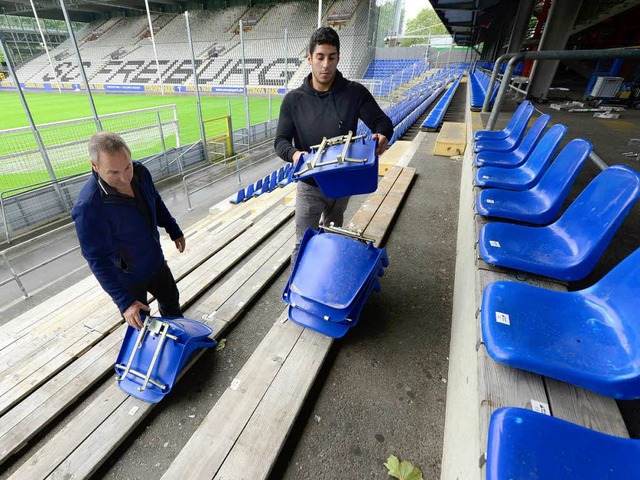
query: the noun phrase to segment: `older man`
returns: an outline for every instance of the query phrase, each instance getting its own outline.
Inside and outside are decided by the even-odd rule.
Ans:
[[[99,132],[89,139],[88,150],[93,172],[81,191],[72,212],[82,252],[92,271],[104,290],[110,295],[128,324],[138,329],[142,327],[141,311],[149,311],[147,291],[157,299],[161,316],[176,317],[182,316],[176,283],[164,257],[159,239],[158,227],[164,227],[179,251],[183,253],[186,243],[184,236],[176,221],[171,215],[155,187],[149,172],[141,163],[132,161],[130,149],[120,136],[111,132]]]

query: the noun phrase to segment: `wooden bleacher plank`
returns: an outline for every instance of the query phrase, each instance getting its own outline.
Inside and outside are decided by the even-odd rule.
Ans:
[[[315,379],[333,343],[333,339],[305,328],[257,407],[214,478],[219,480],[232,478],[242,471],[242,478],[258,480],[267,478]]]
[[[66,408],[75,402],[79,396],[88,390],[100,380],[105,374],[113,368],[114,360],[118,354],[126,328],[123,324],[119,329],[110,335],[75,362],[13,408],[5,415],[0,423],[0,465],[54,419]]]
[[[402,167],[394,166],[389,171],[380,181],[376,190],[368,196],[348,224],[347,228],[357,231],[362,226],[368,225],[386,196],[402,171]]]
[[[115,321],[120,321],[120,316],[114,310],[110,297],[100,288],[96,288],[62,310],[51,316],[48,320],[41,322],[30,331],[29,335],[25,335],[3,351],[1,357],[7,356],[7,362],[0,361],[0,365],[5,365],[6,369],[0,369],[0,375],[11,368],[12,379],[17,380],[19,375],[24,375],[23,371],[14,367],[21,362],[26,362],[30,371],[36,371],[42,364],[39,359],[44,362],[55,352],[62,348],[59,335],[65,334],[67,344],[72,343],[78,338],[83,336],[86,332],[85,325],[93,329],[91,317],[97,315],[102,319],[106,314]],[[171,265],[174,276],[178,281],[199,265],[207,258],[223,248],[252,225],[251,220],[242,220],[223,227],[215,237],[215,241],[200,241],[183,256],[184,260],[176,265]],[[70,333],[71,328],[76,333]],[[5,392],[10,389],[5,386]]]
[[[267,477],[315,378],[334,340],[305,328],[303,333],[298,340],[273,381],[262,395],[263,384],[249,386],[243,381],[244,388],[251,389],[251,394],[262,398],[256,407],[233,401],[236,394],[231,392],[231,386],[215,405],[201,426],[176,458],[163,478],[178,478],[186,465],[198,465],[194,478],[211,478],[214,472],[216,478],[231,478],[235,472],[242,471],[243,478],[259,479]],[[385,232],[395,217],[387,215],[359,215],[358,211],[349,224],[349,228]],[[386,186],[394,195],[376,196],[383,202],[393,202],[397,208],[409,187],[416,170],[409,168],[406,175],[403,170],[398,176],[396,172],[392,187]],[[261,366],[265,368],[264,354],[261,349],[252,355],[241,371],[252,371]],[[233,418],[233,424],[221,429],[215,420],[222,418]],[[197,447],[205,442],[209,445],[215,445],[217,449],[209,455]],[[267,335],[273,335],[284,327],[277,321]],[[386,226],[379,227],[373,224],[387,222]],[[366,220],[363,224],[357,221],[358,217]],[[300,328],[287,321],[292,328]],[[380,241],[384,241],[385,236],[381,235]],[[406,190],[400,192],[400,185]]]
[[[441,128],[435,143],[434,151],[433,155],[449,157],[463,155],[467,144],[466,131],[466,123],[462,122],[444,122]]]
[[[389,230],[403,200],[406,196],[413,181],[416,172],[415,168],[405,167],[399,176],[383,202],[377,210],[372,220],[367,226],[363,234],[364,237],[372,239],[376,245],[381,245],[386,237]]]
[[[10,374],[0,378],[0,412],[4,412],[62,369],[96,343],[123,321],[106,294],[100,302],[82,303],[81,310],[77,312],[75,317],[70,315],[70,324],[72,328],[62,333],[60,338],[57,333],[53,335],[41,346],[29,336],[25,337],[26,341],[30,341],[37,346],[35,355],[28,355],[20,358],[20,363],[11,367]],[[241,233],[246,230],[247,220],[236,224],[235,228],[226,229],[226,234],[221,235],[211,246],[213,252],[219,252],[235,238],[241,238]],[[200,264],[208,255],[201,251],[190,264],[190,271]],[[187,282],[190,276],[176,275],[179,286],[185,283],[180,281],[182,276]],[[58,315],[67,316],[67,311],[60,311]],[[78,317],[84,320],[78,323]],[[89,326],[89,331],[85,326]]]
[[[185,445],[182,452],[199,452],[199,455],[179,455],[170,466],[163,476],[163,480],[182,480],[187,470],[191,479],[209,479],[213,477],[242,432],[245,425],[244,419],[251,416],[303,332],[303,328],[287,320],[286,309],[265,336],[247,362],[237,374],[233,383],[234,387],[226,389],[214,407],[204,419],[202,423]],[[221,423],[220,418],[228,419]]]
[[[42,476],[44,471],[67,474],[71,474],[70,478],[83,478],[100,465],[148,413],[155,406],[130,398],[118,389],[114,393],[110,387],[107,395],[126,398],[120,404],[120,408],[112,414],[108,412],[100,419],[96,410],[100,410],[100,397],[88,406],[88,422],[84,421],[85,416],[84,412],[71,422],[77,424],[69,429],[75,435],[71,437],[69,431],[62,434],[65,442],[51,441],[38,452],[39,459],[36,463],[19,470],[20,475],[31,475],[34,471],[36,477]],[[263,262],[250,265],[253,273],[244,267],[237,273],[246,279],[245,283],[249,285],[250,294],[244,297],[246,301],[239,305],[232,292],[228,300],[238,312],[245,310],[248,303],[261,291],[252,280],[253,275],[259,276],[262,282],[268,282],[290,258],[292,231],[284,235],[278,235],[265,247],[270,255],[255,254],[262,257]],[[111,354],[109,368],[112,367],[114,355]],[[133,415],[129,414],[135,406],[139,408]],[[60,443],[65,443],[74,447],[59,446]],[[273,268],[278,261],[283,262],[277,268]],[[61,463],[56,461],[63,456],[65,461]],[[274,245],[278,247],[274,256],[273,251]],[[264,275],[267,269],[271,275]],[[81,465],[77,468],[76,461]],[[267,268],[261,268],[266,264]],[[90,449],[86,453],[85,448]]]
[[[385,176],[393,166],[396,166],[407,153],[411,146],[412,142],[408,141],[397,140],[392,144],[390,148],[379,157],[379,163],[378,176]]]

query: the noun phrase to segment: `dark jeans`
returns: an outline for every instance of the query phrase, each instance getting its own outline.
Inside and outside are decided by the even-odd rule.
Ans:
[[[139,282],[128,287],[129,293],[142,303],[148,306],[147,296],[147,292],[151,293],[158,302],[160,315],[163,317],[183,317],[179,301],[179,294],[175,280],[166,262],[164,262],[160,268],[147,280]]]

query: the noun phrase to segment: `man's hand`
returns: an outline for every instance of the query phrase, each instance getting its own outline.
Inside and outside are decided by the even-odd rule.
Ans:
[[[125,311],[123,315],[127,323],[138,330],[142,328],[143,324],[140,313],[140,311],[144,311],[147,315],[150,311],[148,306],[139,301],[134,301]]]
[[[298,164],[303,155],[307,154],[310,152],[302,151],[296,151],[293,155],[293,157],[292,157],[294,168]]]
[[[388,146],[389,140],[382,134],[377,133],[372,135],[371,139],[378,139],[378,142],[376,151],[376,155],[380,155],[386,151]]]
[[[179,238],[174,241],[176,247],[179,252],[181,253],[184,251],[186,244],[186,240],[184,236]]]

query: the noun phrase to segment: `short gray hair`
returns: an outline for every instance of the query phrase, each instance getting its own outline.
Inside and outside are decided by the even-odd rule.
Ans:
[[[119,153],[124,148],[131,156],[131,151],[130,149],[122,137],[116,133],[103,131],[95,134],[91,137],[88,143],[88,150],[91,163],[98,164],[100,152],[111,154]]]

